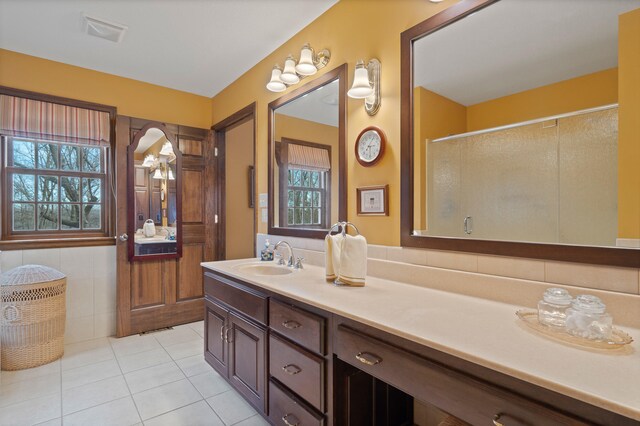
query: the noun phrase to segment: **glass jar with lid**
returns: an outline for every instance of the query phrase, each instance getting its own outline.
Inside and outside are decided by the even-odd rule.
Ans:
[[[542,324],[561,328],[565,326],[566,312],[570,306],[572,298],[567,290],[558,288],[548,288],[543,295],[543,299],[538,302],[538,321]]]
[[[575,298],[567,312],[565,328],[570,334],[592,340],[605,340],[611,338],[612,328],[612,317],[606,311],[606,306],[598,297],[591,295],[580,295]]]

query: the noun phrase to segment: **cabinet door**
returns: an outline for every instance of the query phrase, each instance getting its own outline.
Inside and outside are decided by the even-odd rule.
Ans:
[[[205,360],[224,377],[228,377],[228,346],[224,338],[225,328],[227,326],[226,319],[229,311],[208,299],[205,299]]]
[[[230,328],[228,335],[229,345],[229,378],[233,386],[241,393],[261,412],[266,412],[265,392],[266,374],[265,360],[266,356],[266,329],[260,326],[252,324],[236,315],[230,311],[228,324]]]

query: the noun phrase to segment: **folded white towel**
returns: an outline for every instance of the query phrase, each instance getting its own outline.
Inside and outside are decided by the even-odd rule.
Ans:
[[[346,235],[342,239],[339,267],[337,273],[339,281],[352,286],[364,286],[367,269],[367,243],[365,238],[361,235],[354,236]]]
[[[327,235],[325,238],[325,258],[326,280],[333,280],[337,277],[340,264],[340,257],[343,237],[339,234],[334,235]]]

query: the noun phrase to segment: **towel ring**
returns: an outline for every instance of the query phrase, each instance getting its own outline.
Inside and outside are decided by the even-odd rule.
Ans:
[[[331,235],[331,233],[336,227],[339,232],[341,229],[341,233],[343,237],[345,237],[347,233],[347,228],[348,226],[352,227],[355,231],[356,235],[360,235],[360,233],[358,229],[353,223],[345,221],[341,222],[338,222],[333,225],[332,226],[329,230],[328,234],[326,235]]]

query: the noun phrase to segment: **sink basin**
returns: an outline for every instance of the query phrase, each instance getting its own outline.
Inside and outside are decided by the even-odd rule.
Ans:
[[[294,271],[284,266],[273,265],[253,264],[247,265],[241,265],[236,268],[239,271],[255,275],[269,276],[286,275],[290,274]]]

